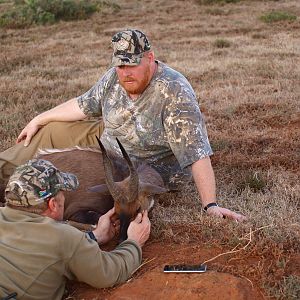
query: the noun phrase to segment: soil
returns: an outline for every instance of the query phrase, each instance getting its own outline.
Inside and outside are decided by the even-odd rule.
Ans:
[[[129,299],[133,300],[144,299],[208,299],[237,300],[264,299],[263,295],[258,287],[258,283],[241,275],[233,275],[229,273],[220,271],[217,265],[210,263],[207,264],[207,271],[204,273],[193,274],[183,273],[163,273],[163,267],[167,264],[198,264],[223,252],[222,250],[215,247],[209,248],[193,243],[187,245],[181,244],[168,244],[158,241],[153,242],[149,241],[145,246],[143,250],[143,254],[144,262],[139,270],[124,284],[110,289],[94,289],[83,283],[70,282],[67,289],[68,293],[68,299],[83,299],[88,300],[95,299]],[[239,262],[241,268],[246,268],[251,259],[248,261]]]

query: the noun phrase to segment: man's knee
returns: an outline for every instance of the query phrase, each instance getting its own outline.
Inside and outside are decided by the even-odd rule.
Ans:
[[[40,136],[43,146],[47,146],[48,143],[50,147],[57,148],[65,148],[72,147],[76,145],[83,146],[87,146],[91,145],[90,136],[99,133],[99,121],[93,121],[85,120],[83,121],[61,122],[51,122],[46,125],[41,129]]]
[[[39,148],[64,148],[72,146],[77,143],[76,142],[72,136],[74,134],[72,128],[71,123],[74,123],[72,122],[59,122],[55,121],[49,123],[43,127],[37,135],[37,141],[39,145]]]
[[[69,122],[64,122],[52,121],[54,122],[49,122],[49,123],[42,127],[40,131],[42,135],[61,135],[66,134],[71,130],[68,128]]]

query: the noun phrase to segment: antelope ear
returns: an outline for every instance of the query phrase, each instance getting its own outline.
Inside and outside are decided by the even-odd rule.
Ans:
[[[95,192],[99,193],[103,195],[110,195],[110,193],[106,184],[100,184],[102,185],[98,185],[91,187],[90,186],[87,190],[90,192]]]
[[[147,183],[140,183],[139,189],[141,190],[139,191],[146,192],[148,194],[161,194],[169,191],[168,190],[168,189],[164,187],[159,186]]]

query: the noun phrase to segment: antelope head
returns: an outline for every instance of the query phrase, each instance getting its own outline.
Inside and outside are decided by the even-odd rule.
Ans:
[[[168,191],[164,186],[160,175],[152,168],[146,165],[142,165],[136,169],[133,164],[129,156],[118,139],[117,142],[121,150],[123,156],[129,168],[129,176],[119,182],[115,182],[113,176],[113,170],[111,162],[106,150],[98,137],[97,138],[103,157],[103,161],[106,181],[106,185],[99,185],[92,188],[89,190],[106,194],[108,191],[114,199],[115,212],[119,215],[120,221],[120,241],[127,239],[127,230],[130,223],[136,216],[140,212],[144,210],[149,210],[153,205],[153,199],[150,195],[163,193]],[[144,173],[148,171],[148,178],[151,178],[150,182],[147,182],[139,180],[139,174],[143,178],[147,178]]]

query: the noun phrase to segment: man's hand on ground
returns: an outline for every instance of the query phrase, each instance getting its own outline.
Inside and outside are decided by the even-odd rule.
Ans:
[[[238,213],[236,213],[228,209],[220,207],[214,206],[207,209],[207,214],[211,216],[215,216],[225,218],[229,218],[239,222],[245,221],[247,219],[245,216]]]

